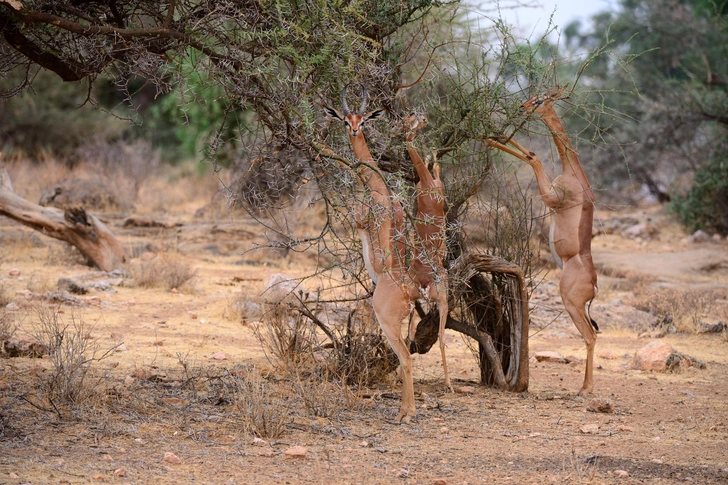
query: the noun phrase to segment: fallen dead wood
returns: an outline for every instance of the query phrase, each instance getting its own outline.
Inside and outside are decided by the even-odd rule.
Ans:
[[[17,195],[14,191],[8,174],[5,168],[0,165],[0,214],[8,217],[18,222],[34,229],[45,235],[67,242],[75,247],[93,264],[105,271],[112,271],[120,268],[126,260],[126,255],[123,247],[103,222],[80,207],[67,208],[65,211],[50,207],[44,207],[30,202]]]

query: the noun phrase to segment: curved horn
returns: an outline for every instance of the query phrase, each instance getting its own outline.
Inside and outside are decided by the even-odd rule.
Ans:
[[[342,103],[343,107],[344,115],[347,115],[351,113],[351,112],[347,104],[346,97],[346,91],[349,84],[348,84],[346,85],[345,85],[342,91]]]
[[[360,108],[360,113],[363,114],[365,113],[367,101],[368,99],[368,94],[364,86],[365,85],[361,85],[362,91],[362,102]]]

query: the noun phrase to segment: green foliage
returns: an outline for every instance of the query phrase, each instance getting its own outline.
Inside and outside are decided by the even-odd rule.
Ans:
[[[692,176],[714,158],[728,130],[728,40],[728,18],[721,13],[723,7],[710,7],[706,1],[642,0],[622,0],[617,11],[600,13],[592,18],[591,29],[586,33],[577,25],[570,25],[565,31],[565,46],[573,53],[585,50],[612,54],[592,57],[584,64],[580,82],[591,90],[567,122],[571,131],[578,131],[592,142],[592,146],[578,148],[583,158],[590,161],[594,168],[589,171],[593,185],[601,190],[603,200],[612,198],[623,203],[630,194],[625,188],[647,188],[660,201],[667,201],[681,188],[682,178]]]
[[[728,158],[723,150],[720,155],[713,158],[708,165],[696,172],[692,188],[685,194],[674,197],[670,205],[671,210],[676,214],[681,223],[692,231],[700,229],[728,236]]]
[[[176,70],[180,75],[180,80],[173,90],[160,98],[144,115],[143,127],[147,132],[154,145],[164,149],[165,157],[172,162],[186,159],[212,156],[211,146],[214,151],[217,163],[227,167],[234,160],[241,137],[240,133],[245,132],[250,121],[250,116],[227,98],[223,88],[220,84],[211,81],[209,76],[197,66],[201,61],[198,54],[190,50],[187,56],[177,58],[178,65],[171,66],[170,70]]]

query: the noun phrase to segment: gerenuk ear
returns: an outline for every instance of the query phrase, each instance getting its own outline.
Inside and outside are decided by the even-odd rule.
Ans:
[[[366,115],[362,118],[367,121],[376,119],[382,116],[386,111],[385,109],[381,108],[382,109],[378,109],[366,114]]]
[[[332,108],[326,107],[328,106],[323,106],[323,110],[331,117],[344,121],[345,119],[343,115],[338,111]]]

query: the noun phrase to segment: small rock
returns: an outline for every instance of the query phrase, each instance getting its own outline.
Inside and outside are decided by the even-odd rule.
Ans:
[[[217,360],[226,360],[227,358],[226,354],[223,352],[217,352],[211,356],[212,359]]]
[[[627,471],[623,470],[615,470],[611,473],[615,476],[619,478],[627,478],[629,477],[629,473]]]
[[[300,300],[307,301],[316,300],[316,295],[310,291],[299,282],[284,274],[280,273],[276,273],[271,275],[265,286],[262,296],[265,302],[272,304],[287,303],[287,304],[300,305]]]
[[[719,322],[711,324],[703,323],[701,322],[698,326],[698,333],[719,333],[728,327],[724,322]]]
[[[305,459],[307,456],[307,448],[300,446],[293,446],[285,451],[284,454],[286,458],[297,459]]]
[[[435,479],[432,483],[432,485],[447,485],[447,481],[444,479]]]
[[[585,425],[580,428],[580,431],[585,434],[597,434],[599,431],[600,426],[599,425],[594,423],[595,424],[589,424]]]
[[[439,429],[440,433],[445,435],[449,433],[449,431],[450,431],[448,427],[444,427],[444,426]]]
[[[268,442],[260,438],[256,437],[255,437],[252,443],[255,446],[264,446],[268,445]]]
[[[45,353],[43,346],[36,341],[24,339],[16,339],[14,338],[3,342],[3,351],[6,356],[12,358],[17,357],[42,358]]]
[[[18,479],[19,477],[20,476],[14,473],[15,472],[10,472],[9,475],[10,478],[13,479]]]
[[[658,234],[658,230],[650,221],[646,221],[641,223],[636,224],[626,229],[621,232],[621,236],[625,238],[644,240],[649,240]]]
[[[630,365],[632,369],[664,372],[677,370],[682,367],[687,367],[694,366],[700,368],[705,368],[705,364],[689,356],[676,351],[672,346],[664,342],[651,342],[651,343],[637,350]]]
[[[172,464],[181,464],[181,460],[178,456],[171,452],[165,452],[163,460],[164,462]]]
[[[88,290],[86,286],[72,278],[66,277],[59,277],[57,284],[58,291],[61,292],[65,291],[72,294],[83,295],[87,294]]]
[[[193,311],[188,311],[187,313],[190,318],[194,320],[196,320],[198,317],[197,313]]]
[[[9,276],[19,276],[21,273],[21,271],[17,268],[13,268],[8,272]]]
[[[103,475],[99,474],[95,474],[91,477],[95,480],[101,481],[105,481],[105,477]]]
[[[564,363],[568,362],[563,356],[557,352],[553,351],[541,351],[533,353],[538,362],[545,362]]]
[[[708,242],[712,240],[710,236],[708,234],[701,230],[697,230],[697,231],[687,238],[688,242],[693,243],[699,243]]]
[[[611,413],[615,410],[612,404],[609,400],[598,398],[594,398],[588,403],[587,410],[591,412],[602,413]]]
[[[126,475],[127,471],[128,470],[124,467],[120,467],[114,471],[114,473],[116,476],[123,477]]]
[[[110,455],[106,454],[103,457],[104,461],[111,462],[115,461],[114,460]]]
[[[16,311],[20,309],[19,305],[14,302],[11,302],[6,305],[6,309],[10,311]]]
[[[407,478],[409,475],[409,469],[401,468],[396,474],[397,477],[402,478]]]
[[[610,360],[617,359],[618,357],[611,351],[607,349],[602,349],[597,352],[597,356],[600,358]]]
[[[455,387],[455,391],[458,393],[465,394],[472,394],[474,393],[476,389],[472,386],[458,386],[460,387]]]
[[[620,431],[629,432],[633,432],[634,430],[634,428],[630,426],[622,425],[618,427],[619,432]]]

